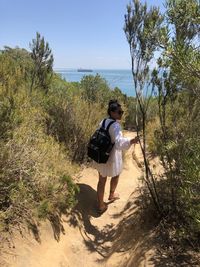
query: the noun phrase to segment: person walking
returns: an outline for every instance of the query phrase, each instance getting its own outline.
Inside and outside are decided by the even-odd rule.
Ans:
[[[120,198],[118,193],[115,192],[118,184],[120,173],[122,172],[123,166],[122,154],[122,150],[128,150],[132,144],[138,143],[139,139],[136,137],[132,139],[123,137],[120,124],[119,122],[122,118],[124,112],[121,107],[120,103],[116,100],[110,100],[108,104],[108,108],[107,112],[109,117],[105,120],[101,120],[100,127],[101,127],[104,121],[104,126],[106,129],[110,122],[114,120],[114,121],[109,128],[109,132],[111,140],[114,145],[110,154],[108,161],[105,163],[100,163],[94,162],[93,165],[97,170],[99,174],[99,178],[97,186],[97,210],[99,214],[104,213],[107,209],[107,205],[104,201],[104,194],[107,177],[111,177],[110,186],[110,191],[108,200],[114,201]]]

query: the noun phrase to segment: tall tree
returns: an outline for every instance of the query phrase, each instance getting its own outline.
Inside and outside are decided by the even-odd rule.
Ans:
[[[125,16],[125,20],[124,31],[126,35],[129,44],[131,57],[132,61],[132,72],[139,111],[142,115],[141,121],[142,127],[142,141],[140,141],[140,145],[143,153],[145,168],[145,173],[144,178],[146,182],[150,192],[155,205],[156,205],[158,211],[161,212],[161,210],[153,176],[150,169],[147,157],[146,144],[146,133],[147,113],[152,94],[154,89],[151,82],[151,73],[150,66],[154,57],[155,53],[159,46],[159,44],[162,34],[166,29],[162,27],[163,17],[160,13],[159,8],[152,7],[148,10],[146,4],[142,4],[139,0],[133,0],[127,7],[127,12]],[[136,122],[138,126],[140,125],[136,117]],[[139,135],[139,127],[137,127],[137,132]]]
[[[31,81],[30,91],[39,87],[46,93],[48,92],[48,88],[53,74],[53,55],[48,43],[49,42],[45,42],[44,37],[40,37],[42,36],[37,32],[36,35],[36,39],[33,39],[31,44],[30,42],[31,56],[33,60],[33,70],[32,74]]]

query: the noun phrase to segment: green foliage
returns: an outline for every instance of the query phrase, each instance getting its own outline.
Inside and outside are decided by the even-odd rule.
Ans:
[[[148,150],[160,158],[164,172],[162,176],[152,175],[152,171],[147,163],[146,171],[150,169],[149,174],[151,179],[144,178],[153,201],[158,212],[172,226],[175,231],[175,236],[181,239],[185,238],[194,244],[199,245],[200,223],[200,207],[199,203],[200,183],[200,149],[199,145],[200,127],[200,114],[199,110],[200,98],[200,88],[199,84],[200,74],[200,66],[199,62],[200,54],[198,43],[199,42],[200,16],[199,2],[195,0],[190,1],[168,0],[166,4],[166,20],[159,16],[158,9],[153,7],[145,19],[143,14],[147,14],[147,6],[135,0],[132,5],[127,6],[127,13],[125,17],[125,31],[130,48],[132,59],[132,67],[136,90],[138,87],[137,99],[142,112],[143,138],[147,143]],[[158,68],[151,72],[151,82],[148,68],[150,60],[153,57],[156,47],[162,48],[161,55],[158,61]],[[145,81],[150,81],[150,84],[157,89],[157,96],[153,99],[150,97],[149,103],[143,92]],[[153,31],[153,26],[157,17],[158,23],[157,33]],[[147,111],[148,117],[144,115],[143,109]],[[147,124],[146,135],[144,129]],[[150,49],[145,48],[150,44]],[[148,106],[144,105],[148,102]],[[147,24],[146,31],[144,30]],[[146,160],[144,153],[144,160]]]
[[[160,33],[161,27],[163,21],[163,17],[160,13],[158,8],[152,7],[148,10],[146,4],[142,4],[137,0],[133,0],[133,3],[127,6],[127,13],[125,16],[125,24],[124,29],[128,42],[130,46],[131,55],[138,60],[141,59],[140,65],[138,70],[134,68],[135,75],[139,70],[141,73],[141,67],[145,73],[143,75],[147,74],[148,70],[148,66],[143,64],[143,62],[149,62],[153,58],[155,50],[159,44]],[[133,66],[135,63],[133,60]]]
[[[16,92],[21,85],[28,81],[29,77],[30,70],[32,65],[32,61],[29,53],[24,49],[16,48],[12,49],[8,47],[6,47],[2,52],[0,55],[0,85],[6,97],[10,98],[12,94]]]
[[[63,85],[63,88],[59,87],[59,94],[57,91],[53,90],[49,93],[46,106],[46,109],[49,115],[48,122],[48,132],[56,138],[60,142],[64,144],[67,152],[71,160],[76,161],[84,161],[86,158],[86,150],[88,141],[90,136],[98,125],[103,116],[105,116],[105,111],[102,111],[101,104],[97,101],[91,104],[90,99],[80,97],[83,93],[83,86],[80,92],[76,93],[76,88],[65,82]],[[88,84],[86,84],[86,78],[84,78],[84,83],[87,89],[89,88],[91,80],[91,86],[93,86],[93,80],[89,78]]]
[[[29,52],[24,49],[17,48],[13,49],[6,47],[0,54],[0,121],[0,180],[0,229],[8,231],[13,227],[26,221],[33,226],[36,218],[49,218],[61,212],[64,212],[76,203],[75,196],[77,188],[71,177],[77,169],[76,165],[72,165],[63,147],[51,136],[47,135],[47,121],[49,116],[44,108],[47,102],[47,98],[44,94],[44,87],[39,90],[34,90],[30,96],[30,86],[34,67],[34,63]],[[40,75],[35,72],[35,82],[40,80]],[[57,77],[57,84],[62,84],[61,79]],[[67,177],[64,181],[63,177]]]
[[[59,144],[51,137],[45,134],[45,119],[46,115],[42,110],[31,105],[29,97],[21,99],[21,95],[17,95],[15,111],[13,115],[13,119],[18,121],[15,128],[11,139],[1,143],[0,165],[1,169],[0,174],[1,178],[0,187],[1,195],[0,204],[1,210],[4,214],[3,221],[7,223],[7,227],[11,224],[19,224],[25,220],[29,222],[33,221],[35,217],[45,218],[62,210],[63,212],[75,203],[75,194],[77,186],[70,179],[70,173],[73,173],[73,168],[70,163]],[[64,182],[63,176],[67,177]]]
[[[36,35],[36,39],[33,39],[31,45],[30,43],[31,53],[31,57],[33,61],[33,68],[31,78],[31,82],[30,91],[39,87],[41,89],[46,93],[47,93],[51,80],[53,72],[53,55],[48,43],[44,41],[44,37],[41,37],[39,33],[37,31]]]
[[[180,43],[185,42],[183,43],[191,42],[192,39],[198,34],[199,34],[200,28],[200,16],[199,1],[195,0],[189,0],[191,1],[183,0],[167,0],[166,2],[167,12],[167,16],[169,23],[173,26],[175,30],[176,42]]]
[[[89,102],[92,103],[99,103],[105,106],[105,102],[107,104],[110,98],[110,96],[109,98],[111,92],[109,87],[108,86],[106,81],[103,78],[102,79],[98,73],[96,76],[88,75],[90,76],[84,76],[81,81],[80,86],[80,88],[83,98],[84,99]]]

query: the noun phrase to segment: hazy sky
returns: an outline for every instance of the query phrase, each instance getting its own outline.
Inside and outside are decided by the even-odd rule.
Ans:
[[[54,68],[104,68],[126,69],[130,67],[130,58],[128,45],[123,31],[124,17],[126,10],[126,5],[131,1],[127,0],[0,0],[1,13],[0,20],[0,50],[6,45],[13,47],[17,46],[29,49],[29,43],[35,36],[37,31],[41,33],[49,43],[54,55]],[[149,5],[158,5],[163,9],[163,1],[155,0],[147,0]]]

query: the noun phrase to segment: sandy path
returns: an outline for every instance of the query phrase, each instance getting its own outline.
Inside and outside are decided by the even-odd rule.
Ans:
[[[132,157],[132,153],[134,149],[138,158],[141,158],[141,154],[139,144],[127,151],[124,169],[121,175],[117,191],[120,193],[120,199],[113,203],[110,203],[108,209],[103,215],[99,216],[95,213],[94,205],[96,197],[96,188],[98,176],[96,170],[89,168],[85,168],[81,173],[80,179],[78,183],[80,187],[79,202],[70,216],[62,217],[62,221],[54,225],[53,232],[51,224],[46,222],[41,224],[40,243],[35,240],[29,233],[26,233],[24,238],[17,236],[14,242],[16,248],[12,250],[13,256],[5,256],[9,267],[74,267],[78,266],[85,267],[105,266],[114,267],[125,267],[152,266],[149,259],[152,252],[150,242],[150,231],[144,222],[139,220],[137,209],[138,194],[137,190],[139,183],[138,179],[141,175],[141,171]],[[108,179],[106,187],[105,200],[107,201],[109,190],[109,185],[110,179]],[[134,136],[134,133],[127,132],[126,136]]]

